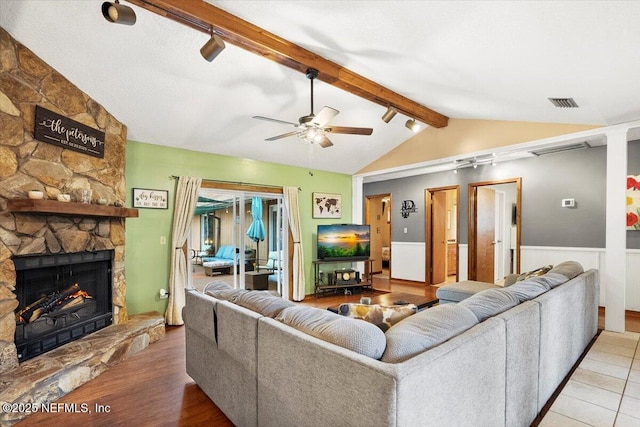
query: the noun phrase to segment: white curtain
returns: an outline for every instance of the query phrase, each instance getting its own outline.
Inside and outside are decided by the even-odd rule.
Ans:
[[[170,291],[165,318],[166,323],[170,325],[180,325],[184,323],[182,317],[182,309],[185,304],[185,288],[192,288],[192,271],[187,266],[187,257],[183,248],[186,242],[197,201],[202,178],[179,177],[177,185],[174,208],[174,218],[173,222],[170,279],[169,283]]]
[[[283,187],[283,191],[285,198],[285,204],[288,214],[289,226],[292,234],[293,242],[293,301],[302,301],[305,297],[304,263],[304,259],[302,247],[302,238],[300,218],[298,198],[298,187]]]

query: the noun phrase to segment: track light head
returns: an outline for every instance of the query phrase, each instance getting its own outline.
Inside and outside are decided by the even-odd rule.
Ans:
[[[414,119],[410,119],[406,121],[405,126],[413,132],[416,133],[420,130],[420,126]]]
[[[119,4],[119,0],[115,0],[115,2],[104,2],[102,5],[102,14],[106,20],[112,23],[116,23],[126,25],[131,25],[135,24],[136,20],[136,15],[132,8],[128,6],[123,5]]]
[[[213,61],[218,55],[225,48],[225,44],[223,40],[216,34],[212,34],[211,38],[205,44],[200,50],[201,55],[209,62]]]
[[[385,123],[389,123],[395,116],[397,114],[397,110],[392,106],[389,106],[384,114],[383,113],[382,119]]]

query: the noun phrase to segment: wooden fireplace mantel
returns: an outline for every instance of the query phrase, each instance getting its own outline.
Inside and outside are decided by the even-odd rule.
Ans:
[[[138,217],[138,209],[90,204],[71,202],[62,202],[54,200],[24,199],[9,199],[7,202],[7,208],[6,212],[17,213],[41,213],[63,215],[86,216],[109,217],[129,218]]]

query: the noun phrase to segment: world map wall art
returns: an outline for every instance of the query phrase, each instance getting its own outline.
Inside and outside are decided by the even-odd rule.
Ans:
[[[627,178],[626,201],[626,230],[640,230],[640,175],[635,176],[629,175]]]

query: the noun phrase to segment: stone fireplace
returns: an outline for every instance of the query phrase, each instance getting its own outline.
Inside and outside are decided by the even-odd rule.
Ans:
[[[16,326],[15,313],[19,303],[15,294],[16,278],[14,258],[24,256],[79,253],[84,251],[113,250],[112,272],[112,301],[113,323],[118,324],[127,321],[124,264],[125,218],[121,216],[104,215],[92,211],[88,205],[86,214],[66,214],[62,208],[57,213],[18,211],[10,210],[10,202],[17,199],[26,199],[29,190],[40,190],[53,204],[57,196],[64,192],[75,196],[82,189],[92,189],[93,204],[99,198],[106,199],[108,205],[125,202],[125,159],[126,127],[101,106],[0,28],[0,170],[0,372],[15,368],[18,360],[14,339]],[[36,104],[88,126],[105,132],[104,158],[98,158],[33,139]]]
[[[164,335],[164,321],[158,313],[129,317],[126,308],[126,290],[124,266],[126,217],[134,210],[121,207],[126,200],[125,163],[126,127],[96,102],[0,28],[0,394],[0,402],[19,403],[53,401],[160,338]],[[105,133],[104,158],[95,157],[36,140],[34,136],[36,105]],[[30,327],[15,316],[33,300],[64,292],[77,281],[84,283],[88,305],[49,315],[44,321]],[[7,426],[26,414],[0,414],[0,423]],[[80,190],[92,190],[92,202],[87,204],[77,203]],[[90,275],[103,260],[106,276],[98,279]],[[44,192],[44,200],[31,201],[27,197],[31,189]],[[71,268],[69,262],[77,259],[99,263]],[[71,193],[71,202],[56,201],[60,193]],[[60,332],[51,335],[49,328],[55,322],[62,326]],[[16,343],[20,346],[21,360],[27,352],[32,359],[20,363]],[[24,341],[38,334],[42,340],[35,345]],[[98,319],[89,320],[85,315],[94,313]],[[95,204],[99,198],[107,202],[105,206]],[[29,353],[36,347],[39,355]],[[41,279],[35,288],[27,288]],[[77,334],[92,333],[83,337]]]

